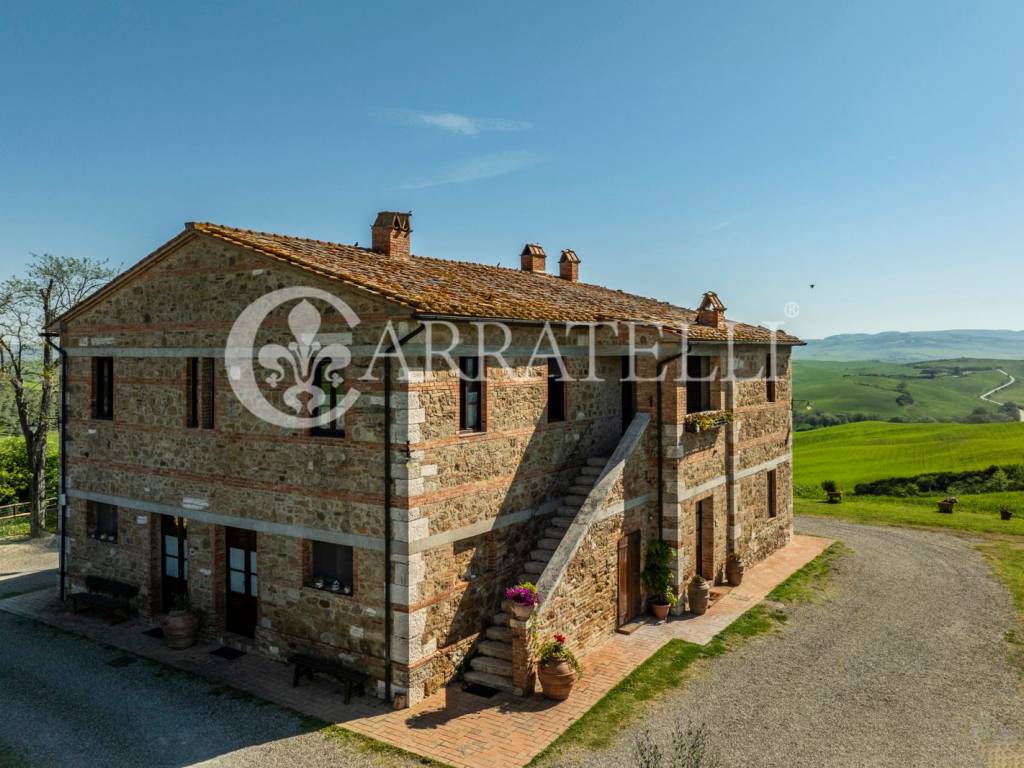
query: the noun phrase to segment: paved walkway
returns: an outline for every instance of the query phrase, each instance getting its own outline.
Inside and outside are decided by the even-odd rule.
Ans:
[[[169,651],[162,642],[142,634],[148,625],[136,620],[111,626],[91,615],[73,615],[58,604],[49,590],[0,600],[0,610],[38,620],[222,682],[282,705],[445,763],[466,768],[491,768],[524,766],[629,673],[672,638],[705,644],[744,612],[764,598],[772,588],[823,551],[831,541],[817,537],[796,536],[790,545],[747,571],[743,584],[716,601],[704,616],[674,619],[662,625],[646,624],[630,636],[615,635],[583,660],[584,676],[566,702],[552,702],[537,696],[522,699],[502,693],[489,699],[466,693],[455,684],[409,709],[393,711],[377,699],[359,698],[346,707],[333,684],[319,679],[293,689],[290,667],[252,654],[230,661],[209,655],[214,646],[198,646],[185,651]]]
[[[37,539],[22,538],[0,540],[0,598],[2,598],[57,585],[58,551],[57,538],[51,534]]]

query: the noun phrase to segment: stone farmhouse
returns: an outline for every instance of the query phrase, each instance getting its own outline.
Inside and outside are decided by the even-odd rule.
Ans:
[[[536,582],[543,599],[537,615],[539,632],[560,631],[583,654],[646,610],[639,578],[647,543],[660,535],[676,548],[675,577],[679,594],[695,571],[720,584],[730,557],[751,565],[788,543],[792,534],[790,353],[796,337],[728,320],[719,297],[707,292],[696,311],[586,283],[577,254],[565,249],[553,275],[540,245],[525,246],[517,269],[411,255],[411,215],[385,211],[373,223],[371,248],[189,222],[183,231],[54,323],[66,356],[64,588],[81,589],[88,574],[136,585],[135,611],[156,619],[184,592],[202,616],[204,636],[283,660],[295,651],[344,660],[371,673],[379,696],[401,695],[411,705],[457,677],[521,693],[530,690],[529,672],[502,606],[504,589],[524,577]],[[344,415],[311,429],[274,425],[254,414],[232,388],[240,366],[225,364],[228,335],[244,309],[269,293],[297,286],[337,296],[359,316],[355,326],[319,300],[320,336],[352,352],[339,384],[315,371],[333,407],[349,387],[360,394]],[[259,329],[257,345],[295,343],[289,322],[294,300],[270,310]],[[428,362],[427,325],[442,349],[460,332],[450,358],[463,373]],[[282,412],[290,412],[283,389],[260,377],[259,393]],[[558,354],[534,356],[545,321],[557,330]],[[481,332],[488,351],[504,347],[508,368],[478,349]]]

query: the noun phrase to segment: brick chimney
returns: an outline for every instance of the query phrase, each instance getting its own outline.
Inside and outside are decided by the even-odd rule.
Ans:
[[[570,249],[566,249],[561,252],[559,264],[559,274],[560,278],[573,282],[578,282],[579,278],[579,270],[580,260],[574,251]]]
[[[371,228],[372,236],[372,250],[390,257],[405,258],[410,257],[411,212],[402,212],[384,211],[378,213],[377,217]]]
[[[709,291],[703,294],[702,301],[697,311],[697,324],[706,326],[718,327],[724,316],[726,309],[715,292]]]
[[[532,244],[528,243],[524,247],[521,254],[521,270],[525,272],[538,273],[544,274],[546,270],[545,264],[546,260],[546,255],[543,248],[538,244]]]

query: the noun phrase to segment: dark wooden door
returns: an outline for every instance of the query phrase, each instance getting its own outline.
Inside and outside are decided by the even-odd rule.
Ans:
[[[226,562],[227,566],[225,627],[228,631],[249,637],[253,636],[257,620],[258,606],[258,581],[256,557],[257,553],[257,539],[256,532],[233,528],[226,528]]]
[[[634,532],[620,538],[618,545],[618,565],[617,570],[618,592],[617,617],[619,626],[626,624],[638,615],[641,611],[642,599],[640,582],[641,560],[641,537],[639,532]]]
[[[630,375],[630,356],[622,356],[621,361],[621,404],[620,406],[622,421],[621,429],[624,434],[636,414],[636,382],[626,380]]]
[[[189,556],[187,536],[187,522],[184,518],[165,515],[161,515],[161,608],[164,613],[173,608],[178,596],[188,595],[188,560]]]

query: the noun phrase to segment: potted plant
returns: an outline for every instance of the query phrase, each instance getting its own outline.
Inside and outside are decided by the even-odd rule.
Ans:
[[[167,647],[171,649],[186,649],[195,644],[200,621],[197,612],[192,610],[190,600],[187,594],[176,595],[172,608],[162,622],[164,637]]]
[[[528,620],[541,599],[534,584],[530,582],[522,582],[505,590],[505,598],[511,602],[512,613],[517,620]]]
[[[833,504],[842,502],[842,493],[839,489],[837,483],[833,480],[826,480],[821,483],[822,489],[826,492],[828,502]]]
[[[999,512],[1001,520],[1007,521],[1011,519],[1013,515],[1013,513],[1008,506],[1000,506]]]
[[[744,563],[738,554],[733,553],[728,557],[726,565],[726,577],[730,585],[737,586],[741,584],[745,571]]]
[[[652,540],[648,547],[645,566],[641,574],[641,579],[644,589],[648,593],[651,610],[657,620],[664,621],[667,617],[670,608],[677,602],[677,598],[672,589],[672,572],[669,566],[676,555],[676,551],[666,542],[662,540]]]
[[[704,411],[691,414],[686,416],[684,420],[684,427],[685,431],[695,433],[706,432],[721,426],[734,420],[734,415],[732,411],[726,410],[721,410],[717,411]]]
[[[698,573],[693,576],[688,585],[687,593],[690,611],[697,615],[702,615],[707,611],[710,595],[710,587],[707,581]]]
[[[955,505],[958,503],[957,497],[948,497],[938,502],[938,511],[944,513],[952,513]]]
[[[551,640],[541,645],[537,650],[538,677],[545,697],[554,700],[563,700],[567,699],[577,678],[581,673],[579,661],[573,653],[565,645],[566,637],[557,632]]]

